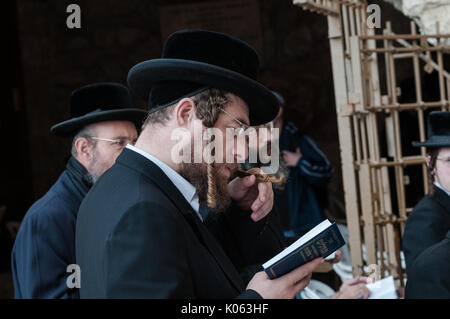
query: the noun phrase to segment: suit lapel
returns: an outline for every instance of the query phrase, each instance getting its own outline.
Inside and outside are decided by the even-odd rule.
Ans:
[[[237,290],[239,292],[243,291],[244,287],[241,279],[235,268],[215,238],[202,223],[193,208],[186,200],[178,189],[158,166],[148,159],[132,150],[124,149],[118,158],[117,162],[130,168],[139,171],[149,178],[171,201],[184,217],[187,221],[198,238],[214,258],[220,267]]]
[[[215,238],[207,228],[203,225],[198,217],[191,213],[186,218],[199,239],[208,250],[215,259],[220,267],[226,275],[238,292],[242,292],[244,288],[242,281],[234,266],[226,255],[222,248]]]

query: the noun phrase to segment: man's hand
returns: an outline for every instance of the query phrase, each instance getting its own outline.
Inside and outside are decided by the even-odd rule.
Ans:
[[[356,277],[358,278],[351,279],[344,282],[341,286],[339,290],[332,298],[335,299],[367,299],[370,295],[370,290],[365,286],[368,282],[368,277]]]
[[[337,264],[342,258],[342,252],[339,250],[338,249],[335,253],[335,257],[333,259],[327,260],[326,261],[332,264]]]
[[[271,182],[263,183],[257,183],[255,176],[251,175],[244,178],[236,178],[228,184],[228,190],[231,197],[236,203],[238,207],[244,210],[252,210],[251,218],[256,222],[263,218],[271,211],[273,207],[274,195]]]
[[[295,152],[289,152],[291,151],[283,150],[282,153],[283,159],[287,166],[290,167],[296,167],[298,162],[302,156],[302,154],[300,150],[301,149],[297,147]]]
[[[309,284],[313,270],[319,266],[324,260],[323,258],[317,258],[301,266],[282,276],[275,279],[271,280],[264,271],[256,273],[249,283],[246,289],[251,289],[257,292],[265,299],[292,299]]]

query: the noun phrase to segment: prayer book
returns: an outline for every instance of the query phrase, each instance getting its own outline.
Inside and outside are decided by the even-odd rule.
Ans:
[[[272,279],[279,277],[308,262],[316,258],[321,257],[325,258],[334,252],[339,248],[345,244],[345,242],[336,224],[337,223],[332,223],[328,220],[324,220],[288,247],[268,261],[262,265],[269,278]]]

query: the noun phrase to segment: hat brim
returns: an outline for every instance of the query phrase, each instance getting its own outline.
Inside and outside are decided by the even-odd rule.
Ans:
[[[83,127],[87,125],[99,122],[112,121],[128,121],[133,122],[138,130],[140,130],[146,115],[147,111],[141,109],[131,108],[126,109],[122,109],[114,110],[102,111],[91,113],[62,122],[52,126],[50,130],[54,135],[64,137],[70,137],[77,131]]]
[[[276,98],[271,91],[256,81],[236,72],[214,65],[195,61],[179,59],[167,59],[163,58],[144,61],[134,66],[128,73],[128,84],[131,90],[140,98],[147,100],[152,86],[157,82],[174,80],[179,81],[187,81],[205,85],[214,88],[221,89],[234,94],[243,99],[247,104],[249,108],[249,114],[250,124],[254,126],[264,124],[273,120],[279,112],[279,104]]]
[[[440,136],[434,135],[429,138],[426,142],[412,142],[412,145],[415,147],[439,148],[442,147],[450,147],[450,136]]]

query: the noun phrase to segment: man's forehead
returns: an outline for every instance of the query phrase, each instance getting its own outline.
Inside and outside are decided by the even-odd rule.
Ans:
[[[450,156],[450,147],[444,147],[440,149],[439,152],[440,155]]]
[[[117,121],[107,121],[95,123],[91,126],[98,132],[107,132],[121,134],[126,131],[127,132],[131,133],[136,134],[136,129],[134,123],[130,121],[119,121],[115,120]]]

